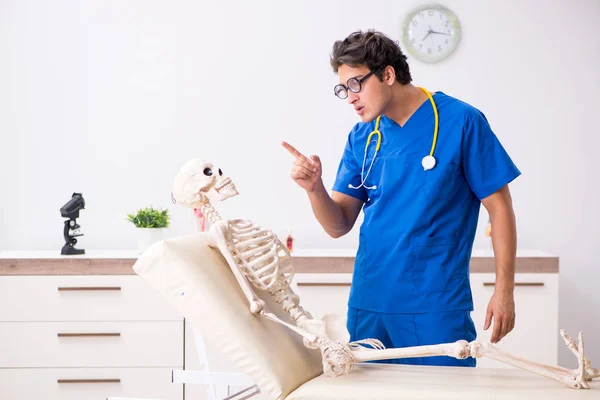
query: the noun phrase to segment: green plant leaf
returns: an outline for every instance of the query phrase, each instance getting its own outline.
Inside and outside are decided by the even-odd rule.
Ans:
[[[170,217],[168,209],[155,209],[151,207],[146,207],[138,210],[134,213],[127,213],[127,220],[133,223],[136,227],[141,228],[165,228],[169,226],[170,221]]]

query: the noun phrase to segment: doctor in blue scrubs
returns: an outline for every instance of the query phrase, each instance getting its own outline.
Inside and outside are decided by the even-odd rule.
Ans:
[[[495,289],[488,306],[484,329],[492,328],[491,342],[497,343],[513,329],[515,324],[514,271],[516,252],[516,224],[508,184],[521,174],[494,133],[483,113],[469,104],[441,91],[433,92],[413,85],[407,59],[396,43],[381,33],[373,31],[359,31],[334,44],[330,62],[340,81],[333,93],[354,108],[361,120],[350,130],[330,197],[321,178],[321,163],[318,156],[304,156],[288,143],[282,145],[295,156],[291,176],[307,193],[316,218],[328,234],[337,239],[352,230],[361,209],[364,213],[350,294],[347,325],[352,341],[368,338],[380,339],[386,347],[418,346],[476,339],[476,330],[470,315],[473,305],[469,274],[469,263],[481,203],[487,209],[491,219],[496,271]],[[475,358],[461,360],[442,356],[383,361],[393,363],[459,366],[475,366]]]

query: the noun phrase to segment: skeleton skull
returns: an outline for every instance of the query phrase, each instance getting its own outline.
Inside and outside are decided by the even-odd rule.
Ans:
[[[211,163],[200,159],[194,159],[186,162],[175,178],[172,189],[172,197],[174,202],[192,208],[198,208],[209,202],[213,205],[230,197],[238,195],[236,188],[229,177],[224,176],[220,168],[216,167]]]

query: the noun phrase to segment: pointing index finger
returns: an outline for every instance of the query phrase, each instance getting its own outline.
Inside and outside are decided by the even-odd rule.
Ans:
[[[290,153],[296,158],[304,159],[306,160],[307,158],[303,155],[291,145],[288,143],[284,141],[283,143],[282,141],[282,146]]]

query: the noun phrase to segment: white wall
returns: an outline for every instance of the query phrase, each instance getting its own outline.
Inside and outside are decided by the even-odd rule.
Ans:
[[[174,218],[168,235],[184,234],[192,229],[189,211],[170,204],[170,184],[179,167],[190,158],[203,157],[218,163],[235,180],[241,195],[219,206],[223,216],[252,218],[283,236],[292,227],[299,247],[349,247],[357,245],[356,230],[338,241],[327,237],[313,217],[305,194],[289,178],[292,157],[279,146],[286,139],[302,151],[322,156],[326,186],[331,186],[348,131],[357,119],[351,108],[331,94],[337,79],[327,63],[332,43],[356,29],[376,28],[399,40],[401,19],[418,1],[194,1],[48,1],[0,0],[0,219],[0,249],[60,249],[63,243],[60,209],[75,191],[83,192],[87,205],[79,220],[85,234],[79,242],[84,249],[135,247],[135,229],[125,221],[125,214],[142,206],[169,207]],[[521,247],[542,249],[561,256],[560,322],[573,336],[581,329],[588,339],[586,348],[592,359],[600,360],[600,257],[597,250],[600,230],[598,163],[598,107],[600,35],[600,2],[594,0],[566,1],[466,1],[442,1],[457,13],[463,25],[463,39],[455,55],[442,64],[426,65],[410,59],[415,83],[461,98],[481,109],[524,174],[512,185]],[[561,364],[573,366],[573,357],[561,347]],[[480,231],[475,247],[487,246]]]

